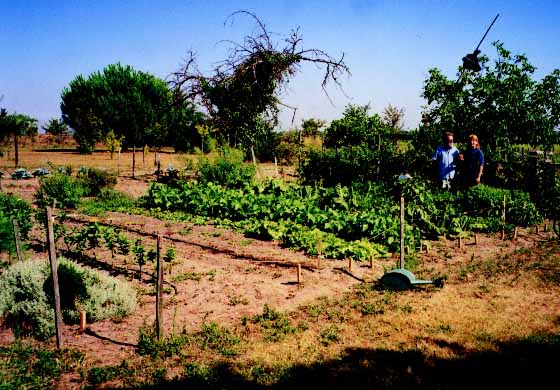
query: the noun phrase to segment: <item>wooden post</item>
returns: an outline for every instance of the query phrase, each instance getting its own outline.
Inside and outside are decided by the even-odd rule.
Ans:
[[[278,166],[277,162],[277,158],[275,155],[274,158],[275,168],[276,176],[279,176]],[[1,187],[0,185],[0,189],[1,191]]]
[[[119,146],[118,152],[117,169],[117,177],[120,176],[120,168],[121,152],[122,148],[120,147]]]
[[[3,189],[2,184],[2,176],[0,173],[0,191],[1,193]]]
[[[370,269],[373,269],[374,265],[373,266],[374,262],[374,257],[375,256],[371,255],[369,257],[369,265]]]
[[[462,249],[463,247],[463,241],[461,235],[458,239],[459,248]]]
[[[46,207],[47,223],[48,250],[50,263],[52,276],[55,305],[55,320],[56,338],[57,348],[61,349],[63,344],[62,335],[62,318],[60,302],[60,296],[58,280],[57,267],[56,250],[54,237],[53,222],[52,211],[50,207]]]
[[[503,222],[505,225],[506,219],[506,196],[504,193],[503,200],[503,211],[502,216]],[[505,238],[505,233],[504,229],[502,229],[501,234],[501,240],[504,240]]]
[[[82,310],[80,312],[80,333],[86,332],[85,331],[87,322],[86,319],[86,312]]]
[[[400,252],[399,267],[397,268],[403,268],[404,266],[404,254],[405,256],[404,247],[404,227],[405,222],[404,217],[404,208],[405,210],[404,198],[402,195],[400,198]]]
[[[513,237],[514,240],[517,239],[518,229],[517,225],[516,227],[515,225]]]
[[[163,270],[161,258],[161,235],[157,235],[156,246],[157,271],[156,300],[156,332],[158,340],[163,337],[163,274]]]
[[[133,151],[132,166],[132,178],[135,178],[135,162],[136,147],[134,143],[133,147]]]
[[[475,245],[479,245],[479,235],[477,232],[475,235]]]
[[[156,181],[159,181],[161,168],[161,157],[159,151],[157,154],[157,168],[156,177]]]
[[[23,255],[23,251],[21,242],[20,235],[19,225],[17,219],[13,219],[14,240],[15,240],[16,249],[18,261],[22,262],[24,260]]]
[[[503,228],[501,231],[501,240],[504,240],[505,238],[505,232]]]
[[[546,223],[545,222],[543,228],[545,233],[548,232],[548,224]]]
[[[297,272],[297,282],[299,285],[302,281],[302,277],[301,264],[297,264],[296,268]]]
[[[539,227],[538,223],[535,227],[535,230],[536,234],[539,234]]]
[[[321,267],[322,249],[322,240],[319,236],[317,243],[317,268],[319,268]]]
[[[350,257],[348,260],[348,268],[349,272],[352,272],[352,260]]]

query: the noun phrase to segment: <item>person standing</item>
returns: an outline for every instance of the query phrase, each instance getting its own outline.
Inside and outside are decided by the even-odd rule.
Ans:
[[[464,168],[461,174],[464,178],[466,189],[480,184],[485,162],[484,159],[484,155],[480,148],[478,137],[472,133],[468,140],[468,146],[463,158],[463,162]]]
[[[432,160],[437,164],[438,175],[442,190],[443,189],[451,189],[455,174],[459,154],[459,150],[453,145],[454,139],[453,133],[448,132],[443,135],[443,145],[438,146],[432,158]]]

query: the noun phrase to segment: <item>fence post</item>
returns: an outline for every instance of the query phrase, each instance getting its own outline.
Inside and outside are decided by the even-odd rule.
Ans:
[[[503,200],[503,212],[502,217],[504,225],[505,225],[506,221],[506,196],[504,193]],[[505,231],[503,228],[501,234],[501,239],[504,240],[505,238]]]
[[[161,235],[157,235],[156,246],[157,271],[156,298],[156,332],[158,340],[162,338],[163,334],[163,270],[161,258]]]
[[[19,225],[17,219],[13,219],[13,223],[14,237],[16,247],[17,257],[20,262],[24,260],[23,256],[23,252],[20,235]]]
[[[58,280],[57,267],[56,250],[54,236],[53,224],[52,209],[49,207],[46,208],[47,222],[47,228],[48,248],[49,258],[51,269],[53,283],[53,287],[55,306],[55,320],[56,338],[57,348],[61,349],[63,344],[62,335],[62,318],[60,302],[60,296]]]
[[[302,281],[302,277],[301,264],[297,264],[296,268],[297,272],[297,284],[300,284]]]
[[[404,215],[405,206],[404,202],[404,198],[402,195],[400,198],[400,251],[399,268],[403,268],[404,264],[404,257],[405,253],[404,246],[404,227],[405,222]]]

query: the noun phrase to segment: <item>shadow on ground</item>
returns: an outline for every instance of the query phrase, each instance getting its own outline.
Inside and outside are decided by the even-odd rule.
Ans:
[[[340,359],[324,362],[309,366],[297,366],[285,369],[274,369],[257,366],[250,368],[254,381],[241,377],[238,369],[228,364],[223,364],[204,369],[194,365],[186,368],[184,379],[159,383],[155,388],[248,389],[366,389],[405,388],[416,387],[433,389],[500,388],[524,388],[529,389],[555,383],[558,358],[560,354],[560,335],[536,334],[524,339],[497,345],[497,351],[467,351],[462,345],[434,339],[428,341],[454,351],[461,358],[445,359],[428,356],[418,350],[411,350],[399,352],[380,349],[348,349]]]

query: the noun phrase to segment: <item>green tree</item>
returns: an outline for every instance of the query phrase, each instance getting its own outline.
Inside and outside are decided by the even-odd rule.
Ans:
[[[37,133],[38,129],[37,124],[37,120],[26,115],[14,113],[9,115],[5,109],[0,109],[0,142],[12,136],[14,141],[15,159],[15,166],[19,166],[19,136],[31,136]]]
[[[427,102],[424,112],[426,122],[420,131],[440,133],[419,138],[436,140],[443,131],[454,132],[457,140],[465,140],[472,132],[478,135],[483,147],[492,152],[519,143],[528,143],[534,146],[540,145],[549,149],[558,137],[555,131],[560,123],[560,70],[556,69],[539,81],[534,79],[535,68],[524,54],[514,55],[499,42],[495,42],[497,57],[492,64],[485,55],[480,58],[482,69],[479,73],[464,71],[459,81],[449,80],[439,69],[430,69],[428,77],[424,83],[423,96]]]
[[[117,63],[109,65],[100,72],[96,72],[85,78],[81,75],[72,80],[62,93],[61,111],[64,122],[74,129],[77,141],[91,145],[102,139],[111,128],[117,137],[124,136],[125,147],[144,145],[148,135],[153,138],[154,134],[150,134],[150,129],[154,129],[156,123],[166,123],[165,117],[170,108],[172,101],[172,92],[164,81],[154,76]],[[83,112],[99,120],[99,128],[92,129],[90,121],[85,120]],[[163,132],[167,130],[164,126],[157,130]]]
[[[324,120],[323,120],[312,118],[308,119],[303,119],[302,122],[302,136],[319,136],[320,134],[321,129],[325,127],[326,123]]]
[[[45,132],[52,135],[56,137],[57,141],[59,144],[62,142],[62,138],[69,133],[69,129],[67,124],[61,119],[57,119],[53,118],[48,121],[47,124],[43,125],[42,127]]]
[[[333,120],[330,125],[325,131],[324,145],[328,148],[337,148],[345,146],[355,146],[365,144],[371,148],[381,145],[384,141],[383,136],[391,131],[384,124],[378,114],[369,115],[370,105],[359,106],[350,104],[346,108],[341,119]]]

